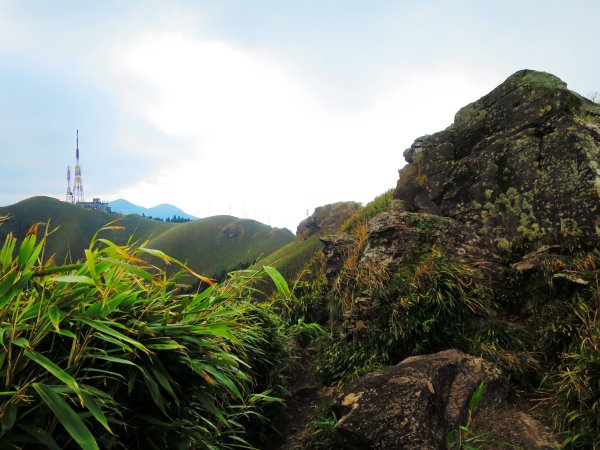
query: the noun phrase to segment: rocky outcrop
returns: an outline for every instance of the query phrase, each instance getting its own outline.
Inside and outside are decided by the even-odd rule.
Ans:
[[[493,426],[485,421],[488,417],[493,419],[494,438],[501,442],[507,436],[519,435],[526,449],[553,449],[559,446],[547,431],[533,418],[523,413],[511,413],[503,405],[508,391],[506,381],[499,373],[485,366],[483,360],[471,357],[457,350],[448,350],[437,354],[407,358],[396,366],[371,373],[356,380],[345,387],[334,406],[339,420],[335,427],[337,448],[362,450],[377,449],[444,449],[447,433],[467,423],[469,401],[483,379],[485,386],[485,393],[475,411],[477,424],[482,430]],[[533,426],[537,432],[531,439],[525,437]]]
[[[577,233],[598,240],[600,229],[600,106],[567,89],[567,85],[555,76],[542,72],[524,70],[516,73],[491,92],[458,112],[452,125],[443,131],[417,139],[403,154],[408,163],[400,172],[395,197],[401,200],[409,211],[432,213],[450,217],[474,228],[482,234],[495,238],[535,238],[544,234]]]
[[[341,327],[348,336],[359,337],[388,328],[395,314],[415,314],[415,308],[426,308],[417,301],[399,310],[397,300],[410,295],[407,290],[409,285],[419,284],[425,289],[427,284],[440,284],[435,273],[441,260],[446,261],[459,261],[468,266],[469,273],[465,283],[474,283],[471,287],[475,291],[476,277],[491,277],[498,262],[490,241],[479,237],[468,227],[452,219],[429,214],[391,211],[379,214],[368,223],[368,237],[363,244],[348,236],[328,236],[321,238],[326,265],[325,273],[331,287],[344,301],[345,308]],[[359,257],[347,257],[351,252]],[[403,277],[395,275],[400,270]]]
[[[331,233],[337,231],[352,215],[361,205],[355,202],[338,202],[323,206],[317,207],[311,216],[304,220],[298,225],[296,235],[299,240],[304,240],[317,233]]]
[[[390,211],[378,215],[368,223],[368,239],[360,261],[369,261],[379,264],[398,265],[409,262],[418,253],[422,253],[424,249],[434,247],[448,254],[459,256],[467,260],[486,259],[491,260],[495,258],[492,247],[488,241],[479,237],[469,228],[453,219],[424,213],[420,214]]]
[[[320,241],[324,244],[323,251],[326,260],[325,275],[331,284],[341,271],[349,249],[353,245],[355,241],[352,237],[345,235],[331,235],[320,238]]]

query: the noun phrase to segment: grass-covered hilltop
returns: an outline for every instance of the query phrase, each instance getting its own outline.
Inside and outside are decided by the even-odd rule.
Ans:
[[[526,70],[515,73],[486,96],[458,111],[452,125],[440,132],[418,138],[404,153],[406,162],[395,187],[364,206],[348,201],[320,207],[292,233],[248,220],[219,216],[178,224],[90,211],[40,196],[0,209],[0,383],[0,448],[362,449],[599,449],[600,441],[600,105],[568,90],[566,84],[551,74]]]

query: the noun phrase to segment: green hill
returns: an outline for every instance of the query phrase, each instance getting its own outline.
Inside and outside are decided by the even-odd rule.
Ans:
[[[0,216],[7,216],[8,220],[0,227],[0,238],[3,242],[5,237],[11,231],[18,239],[22,239],[33,224],[49,222],[51,229],[59,227],[48,239],[46,252],[47,256],[55,255],[57,261],[62,261],[66,258],[71,259],[78,259],[88,245],[94,233],[111,221],[119,219],[118,225],[123,226],[124,230],[111,230],[103,231],[101,236],[120,244],[125,243],[133,235],[135,241],[143,241],[162,233],[176,225],[145,219],[138,215],[123,216],[85,209],[78,206],[57,200],[53,198],[39,196],[30,198],[6,207],[0,207]]]
[[[270,227],[254,220],[242,219],[230,216],[215,216],[177,225],[149,242],[148,247],[159,249],[185,262],[197,271],[212,276],[221,276],[223,272],[250,265],[262,256],[268,255],[294,240],[294,236],[289,230]]]
[[[57,261],[76,260],[82,256],[94,233],[108,223],[118,219],[118,225],[123,226],[124,230],[106,230],[99,235],[120,244],[126,243],[131,236],[138,242],[150,241],[148,247],[159,249],[176,258],[187,263],[193,270],[208,276],[220,276],[225,271],[250,265],[260,257],[271,253],[294,240],[294,236],[289,230],[273,228],[253,220],[244,220],[229,216],[217,216],[180,224],[168,223],[146,219],[137,215],[124,216],[86,209],[48,197],[34,197],[13,205],[0,208],[0,217],[7,215],[8,219],[0,227],[0,242],[4,240],[6,235],[12,232],[18,239],[22,239],[33,224],[50,222],[51,228],[58,228],[48,239],[46,257],[53,255]]]

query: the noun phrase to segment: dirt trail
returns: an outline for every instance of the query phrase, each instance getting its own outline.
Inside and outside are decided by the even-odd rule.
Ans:
[[[298,369],[295,378],[290,387],[291,398],[287,400],[285,408],[281,416],[274,425],[279,432],[279,436],[267,445],[264,450],[282,450],[301,449],[303,440],[311,433],[309,424],[314,418],[315,412],[321,401],[322,392],[313,357],[308,351],[303,351]]]

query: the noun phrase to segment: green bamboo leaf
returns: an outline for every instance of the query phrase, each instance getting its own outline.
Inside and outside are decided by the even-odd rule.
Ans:
[[[47,313],[50,320],[56,331],[56,332],[60,333],[59,325],[61,318],[61,314],[60,310],[56,304],[50,306]]]
[[[132,345],[142,351],[148,354],[151,353],[144,345],[137,341],[115,330],[106,324],[105,322],[89,320],[85,318],[77,318],[78,321],[87,325],[101,332],[109,335],[115,338],[126,342]]]
[[[70,388],[81,398],[82,394],[78,385],[75,379],[53,362],[40,353],[33,351],[24,351],[25,356],[43,367]]]
[[[63,275],[62,276],[58,276],[50,278],[53,281],[67,283],[79,283],[91,285],[95,285],[94,281],[90,277],[82,275]]]
[[[42,400],[55,415],[69,434],[80,446],[83,450],[99,450],[99,447],[90,431],[80,417],[66,402],[62,397],[49,386],[41,383],[33,383],[32,385]]]
[[[20,337],[11,341],[11,343],[18,346],[22,348],[29,348],[30,346],[29,342],[26,338]]]
[[[19,266],[23,267],[29,259],[34,249],[36,242],[37,235],[34,233],[27,235],[23,240],[20,247],[19,252]]]
[[[167,264],[169,264],[172,262],[172,258],[167,255],[163,252],[159,250],[147,248],[145,247],[141,247],[137,250],[144,253],[146,253],[160,259]]]
[[[138,368],[140,368],[138,365],[131,361],[123,358],[120,358],[107,355],[95,355],[94,358],[111,362],[128,365]]]
[[[485,387],[483,379],[480,384],[472,396],[469,403],[468,410],[470,413],[474,412],[478,405],[485,391]]]
[[[8,267],[11,264],[14,252],[14,249],[16,245],[16,240],[10,232],[6,237],[3,245],[0,251],[0,265],[4,268]]]
[[[154,402],[162,413],[166,416],[168,415],[165,409],[162,396],[159,389],[158,385],[154,379],[147,374],[146,371],[142,370],[143,374],[144,381],[150,395]]]
[[[38,427],[28,424],[23,423],[16,426],[34,438],[38,442],[43,445],[47,448],[51,450],[61,450],[61,449],[56,442],[49,433],[42,429]]]
[[[153,365],[150,366],[150,369],[159,383],[168,394],[173,398],[177,405],[179,405],[179,401],[171,385],[171,381],[174,381],[169,374],[162,363],[158,358],[154,358]]]
[[[25,264],[23,270],[28,271],[31,269],[38,260],[39,255],[44,247],[45,243],[45,242],[42,238],[42,240],[33,250]]]
[[[105,415],[100,408],[97,403],[94,399],[88,392],[82,391],[83,402],[85,406],[105,429],[112,434],[114,434],[111,429],[108,423]]]
[[[16,422],[17,417],[18,407],[16,403],[11,403],[5,410],[0,419],[0,423],[1,429],[3,434],[10,430]]]
[[[65,329],[61,329],[63,330],[58,330],[58,332],[59,334],[69,338],[76,339],[77,337],[74,333],[69,330]]]
[[[241,399],[242,397],[241,393],[238,388],[235,384],[231,379],[231,378],[221,372],[216,368],[210,365],[199,362],[193,362],[194,367],[203,370],[214,377],[221,384],[227,388],[230,392],[234,393],[237,397]]]
[[[168,350],[181,349],[185,349],[186,347],[180,344],[176,343],[165,343],[161,344],[147,344],[146,347],[153,350]]]
[[[95,258],[93,253],[90,249],[86,249],[85,248],[84,253],[89,274],[91,275],[91,279],[96,283],[98,283],[98,276],[96,271],[95,262]]]
[[[284,299],[288,300],[293,296],[289,288],[288,284],[284,278],[274,267],[270,266],[263,266],[265,271],[273,281],[276,287],[278,292]]]

